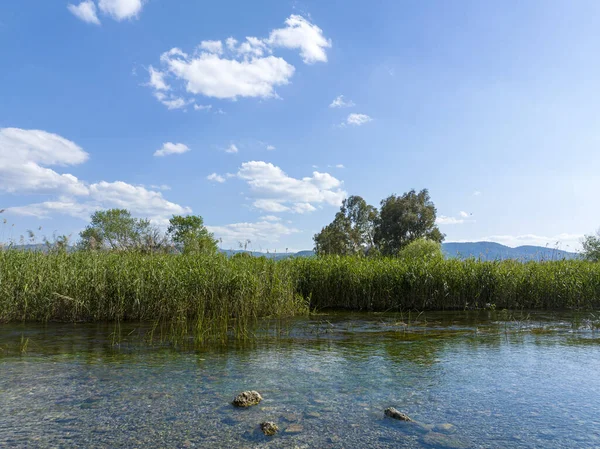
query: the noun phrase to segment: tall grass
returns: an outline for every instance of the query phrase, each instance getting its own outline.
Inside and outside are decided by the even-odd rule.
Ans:
[[[312,308],[345,308],[355,310],[383,311],[388,310],[445,310],[472,309],[492,307],[511,309],[591,309],[600,307],[600,264],[581,261],[520,262],[511,260],[487,262],[472,259],[463,261],[455,259],[406,260],[400,259],[369,259],[334,257],[319,259],[297,259],[292,262],[296,273],[298,291],[305,297],[310,297]]]
[[[372,311],[473,309],[491,307],[513,309],[600,309],[600,265],[583,261],[518,262],[514,261],[489,262],[450,260],[359,259],[346,257],[298,258],[276,262],[265,258],[208,256],[83,252],[50,254],[9,250],[0,252],[0,322],[31,321],[151,321],[167,327],[172,335],[201,341],[227,338],[232,334],[239,338],[249,337],[254,324],[264,317],[280,318],[304,314],[309,310],[329,308]]]
[[[163,326],[171,326],[170,334],[185,338],[188,331],[199,341],[210,339],[225,339],[228,333],[234,333],[237,338],[246,338],[254,323],[261,317],[285,317],[308,312],[307,303],[296,295],[295,282],[289,270],[273,261],[264,259],[244,258],[229,260],[223,256],[203,257],[125,253],[117,254],[90,252],[51,254],[36,252],[0,251],[0,322],[23,321],[153,321]]]

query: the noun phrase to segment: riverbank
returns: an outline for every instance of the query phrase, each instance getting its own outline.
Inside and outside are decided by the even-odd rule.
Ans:
[[[514,261],[482,262],[474,260],[435,260],[365,259],[338,257],[298,258],[280,261],[249,257],[161,255],[85,252],[46,254],[38,252],[2,251],[0,255],[0,322],[36,322],[153,321],[171,324],[179,329],[192,327],[199,338],[215,334],[223,336],[230,330],[238,337],[244,337],[253,323],[264,317],[282,318],[307,314],[309,310],[340,309],[362,311],[409,311],[481,309],[588,310],[600,308],[600,264],[572,260],[522,263]]]

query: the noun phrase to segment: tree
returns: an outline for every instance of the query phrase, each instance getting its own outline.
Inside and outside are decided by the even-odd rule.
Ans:
[[[90,223],[80,234],[79,248],[86,250],[110,250],[123,251],[130,250],[151,251],[164,250],[166,243],[164,238],[158,229],[152,226],[149,220],[132,217],[130,212],[124,209],[111,209],[102,211],[97,211],[92,214]]]
[[[376,208],[367,204],[365,200],[359,196],[351,196],[344,200],[339,212],[336,215],[332,223],[323,228],[322,231],[314,236],[315,248],[315,253],[320,254],[364,255],[374,247],[374,228],[378,213]]]
[[[600,230],[594,235],[585,235],[582,241],[583,250],[582,255],[585,259],[591,261],[596,262],[600,262]]]
[[[374,240],[381,253],[385,255],[397,255],[399,251],[413,241],[422,237],[440,243],[444,240],[444,236],[436,225],[436,209],[430,198],[428,190],[424,189],[418,193],[413,189],[401,196],[392,195],[381,201],[381,208],[379,217],[376,223]]]
[[[217,241],[204,225],[202,217],[193,215],[185,216],[177,216],[172,217],[169,221],[170,224],[168,228],[167,233],[174,243],[176,247],[186,254],[215,254],[218,250]]]
[[[398,256],[401,258],[409,260],[440,260],[444,258],[443,254],[441,244],[437,242],[425,238],[421,238],[413,241],[400,250]]]

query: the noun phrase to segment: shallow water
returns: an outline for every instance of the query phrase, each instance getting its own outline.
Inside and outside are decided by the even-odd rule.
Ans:
[[[322,315],[290,322],[277,337],[266,335],[247,345],[234,344],[193,351],[173,349],[167,345],[148,346],[137,338],[144,326],[122,325],[116,338],[114,325],[0,325],[0,447],[33,448],[127,447],[326,448],[393,448],[450,447],[479,448],[600,448],[600,334],[596,330],[592,315],[576,316],[569,314],[429,313],[425,315],[349,314]],[[238,392],[256,388],[265,398],[258,406],[238,410],[229,404]],[[419,424],[408,424],[384,418],[383,410],[390,405],[410,415]],[[274,437],[264,437],[257,426],[263,421],[276,421],[281,431]]]

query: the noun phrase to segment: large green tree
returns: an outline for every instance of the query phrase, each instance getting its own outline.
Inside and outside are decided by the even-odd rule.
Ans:
[[[170,224],[168,228],[167,233],[177,248],[187,254],[212,254],[218,252],[217,240],[215,240],[213,234],[209,232],[205,226],[201,216],[190,215],[188,216],[173,216],[169,221]]]
[[[588,235],[584,236],[582,243],[583,249],[582,256],[587,260],[595,262],[600,262],[600,230],[594,235]]]
[[[149,220],[133,217],[129,211],[124,209],[111,209],[93,212],[90,223],[80,234],[79,248],[87,250],[106,250],[127,251],[131,250],[150,251],[165,250],[166,244],[164,237],[156,227],[152,226]]]
[[[442,242],[444,238],[436,224],[436,208],[430,197],[427,188],[417,192],[413,189],[401,196],[392,195],[381,201],[381,207],[378,219],[376,223],[374,241],[382,255],[397,255],[401,249],[417,239],[424,238],[437,242]]]
[[[361,196],[351,196],[344,200],[332,223],[323,228],[320,233],[314,236],[315,250],[316,254],[365,255],[373,248],[374,240],[374,228],[378,213],[376,207],[369,205]]]

